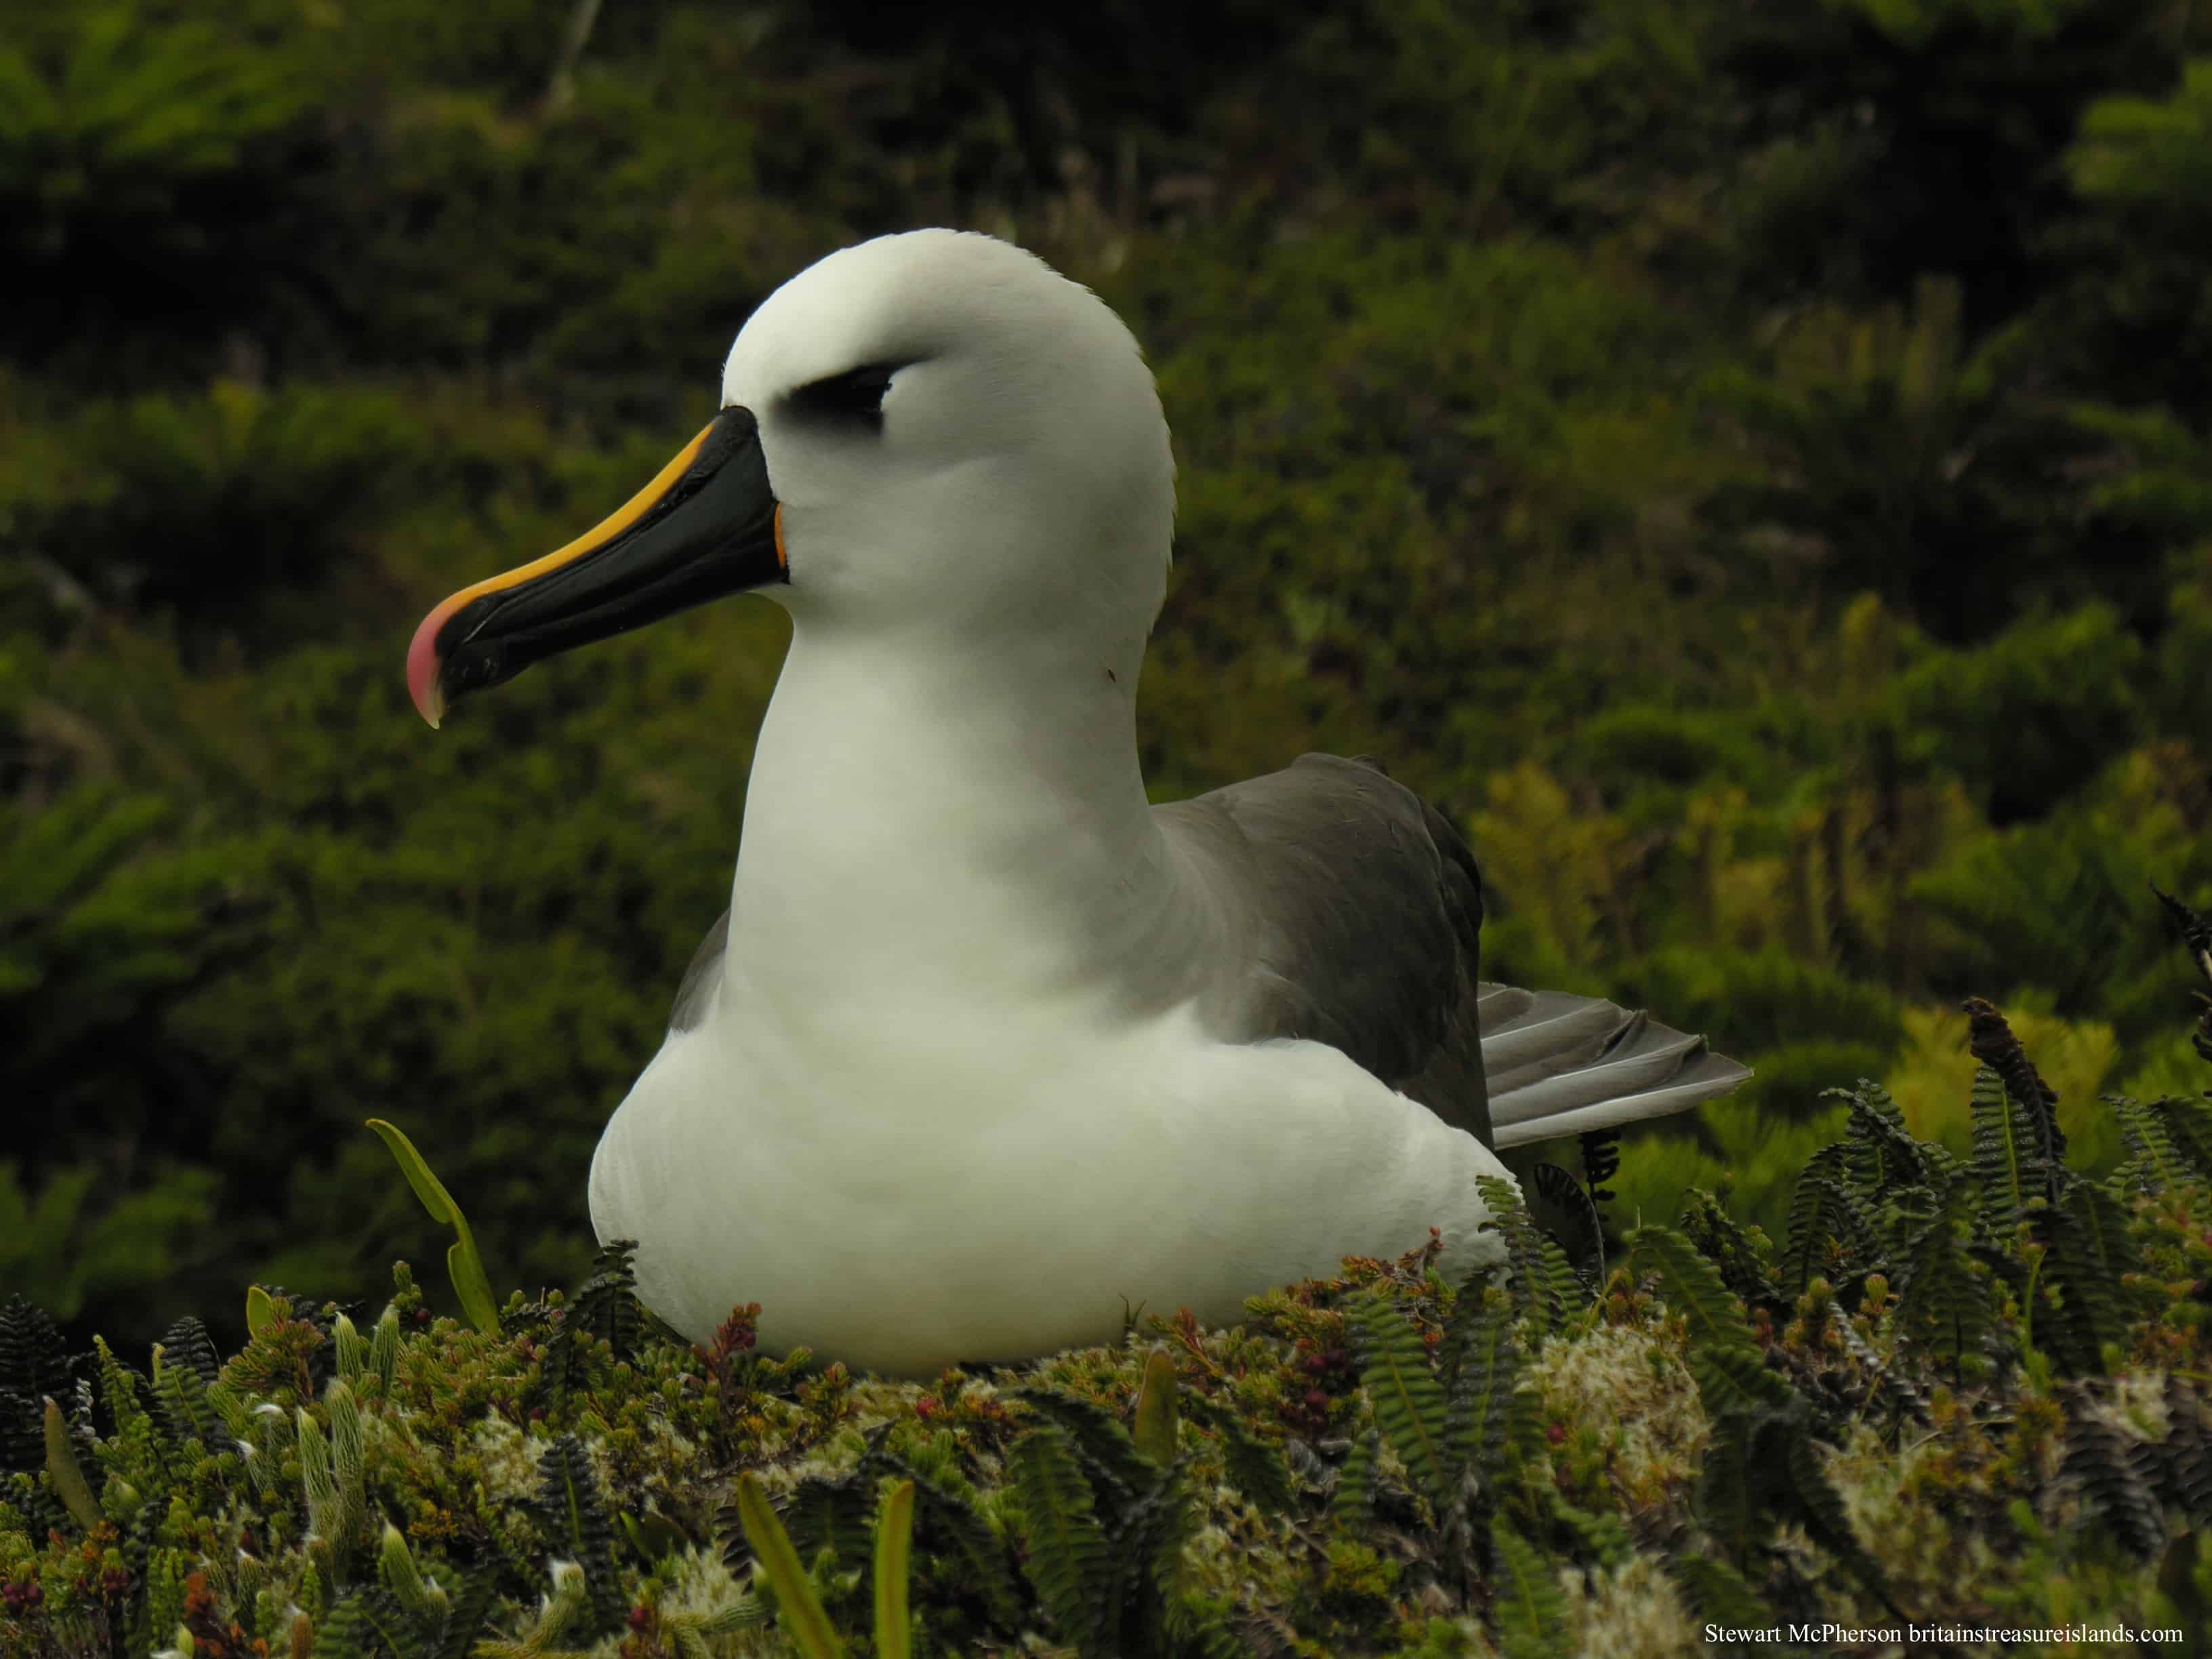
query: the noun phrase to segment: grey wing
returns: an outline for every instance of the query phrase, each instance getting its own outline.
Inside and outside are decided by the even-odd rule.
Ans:
[[[1309,753],[1286,769],[1154,810],[1164,832],[1229,900],[1243,946],[1243,977],[1229,998],[1225,1037],[1249,1042],[1273,1037],[1310,1038],[1338,1048],[1369,1072],[1488,1145],[1492,1140],[1478,1011],[1481,881],[1473,854],[1440,812],[1370,761]]]
[[[669,1025],[671,1033],[690,1030],[702,1022],[721,981],[731,915],[726,907],[693,955],[678,989]]]

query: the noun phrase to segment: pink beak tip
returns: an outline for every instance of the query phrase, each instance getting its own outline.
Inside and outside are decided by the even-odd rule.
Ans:
[[[441,664],[436,649],[436,635],[448,612],[442,605],[424,618],[411,641],[406,660],[406,678],[411,700],[422,718],[434,730],[440,727],[446,704],[438,680]]]

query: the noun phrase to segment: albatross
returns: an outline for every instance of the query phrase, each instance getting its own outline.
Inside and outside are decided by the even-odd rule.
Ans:
[[[640,1297],[679,1332],[704,1342],[739,1303],[758,1302],[761,1345],[908,1376],[1119,1339],[1128,1309],[1188,1310],[1211,1326],[1233,1322],[1252,1295],[1438,1238],[1447,1273],[1498,1257],[1476,1178],[1509,1176],[1497,1151],[1686,1109],[1750,1075],[1704,1042],[1599,1000],[1489,984],[1480,979],[1480,876],[1444,815],[1368,761],[1317,755],[1183,802],[1151,805],[1139,765],[1133,700],[1170,565],[1176,469],[1155,382],[1129,330],[1093,293],[1002,240],[925,229],[843,248],[790,279],[750,315],[726,361],[720,413],[630,501],[575,542],[447,597],[419,625],[406,659],[410,696],[427,720],[544,658],[730,593],[759,592],[788,611],[793,635],[752,757],[730,904],[683,975],[665,1039],[611,1117],[590,1168],[589,1209],[601,1240],[632,1239]]]

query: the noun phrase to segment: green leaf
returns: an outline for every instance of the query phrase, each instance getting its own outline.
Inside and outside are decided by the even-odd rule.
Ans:
[[[639,1558],[650,1565],[669,1557],[684,1547],[690,1540],[682,1528],[664,1516],[649,1511],[639,1516],[624,1510],[617,1517],[623,1534]]]
[[[736,1500],[741,1526],[776,1595],[778,1621],[807,1659],[842,1659],[844,1649],[836,1636],[828,1616],[757,1475],[747,1470],[738,1477]]]
[[[1153,1464],[1164,1467],[1175,1460],[1177,1439],[1176,1379],[1173,1364],[1165,1351],[1156,1349],[1148,1358],[1135,1411],[1133,1437],[1138,1454]]]
[[[958,1581],[981,1597],[991,1619],[1006,1634],[1018,1635],[1024,1624],[1024,1613],[1008,1549],[975,1507],[963,1498],[939,1487],[896,1455],[878,1449],[874,1457],[879,1468],[915,1481],[915,1532],[933,1555],[952,1557],[957,1563]]]
[[[909,1580],[915,1485],[911,1480],[900,1482],[887,1494],[878,1522],[872,1570],[874,1597],[874,1638],[878,1659],[910,1659]]]
[[[447,1254],[449,1273],[463,1309],[477,1328],[489,1334],[497,1334],[501,1328],[497,1308],[465,1217],[404,1132],[383,1119],[369,1119],[366,1123],[385,1141],[408,1182],[434,1220],[453,1226],[458,1237]]]
[[[426,1581],[422,1577],[404,1534],[388,1521],[383,1526],[378,1555],[377,1571],[380,1580],[411,1618],[429,1620],[441,1609],[434,1608]]]
[[[85,1479],[71,1446],[66,1421],[58,1404],[49,1396],[44,1400],[44,1436],[46,1468],[58,1496],[71,1515],[89,1531],[102,1520],[101,1510]]]
[[[249,1336],[258,1336],[276,1321],[276,1314],[274,1298],[258,1285],[249,1286],[246,1295],[246,1321]]]

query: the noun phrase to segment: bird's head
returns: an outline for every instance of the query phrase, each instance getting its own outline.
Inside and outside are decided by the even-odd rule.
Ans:
[[[1127,329],[1097,297],[1014,246],[975,234],[927,230],[877,239],[831,254],[770,295],[738,334],[723,373],[721,411],[641,492],[600,525],[555,552],[453,593],[422,620],[410,649],[407,676],[416,706],[434,726],[453,699],[507,680],[532,662],[731,592],[757,589],[787,606],[799,629],[930,635],[945,649],[988,652],[1016,641],[1049,652],[1057,640],[1133,665],[1163,593],[1173,515],[1173,461],[1154,383]]]

